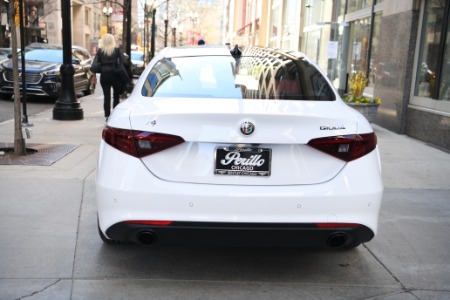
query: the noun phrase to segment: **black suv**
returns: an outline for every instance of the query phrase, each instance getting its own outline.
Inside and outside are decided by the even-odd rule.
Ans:
[[[48,97],[52,99],[56,99],[60,96],[61,82],[61,76],[60,69],[63,62],[63,50],[61,46],[48,44],[32,44],[25,48],[25,75],[27,94],[37,96]],[[72,46],[72,64],[74,68],[74,85],[76,94],[81,92],[87,95],[93,93],[95,89],[96,81],[96,76],[90,70],[92,59],[88,51],[84,48],[77,46]],[[12,96],[14,87],[13,69],[12,60],[10,59],[0,64],[0,97],[4,99],[8,99]],[[19,58],[19,75],[20,87],[22,90],[22,78],[23,74]]]

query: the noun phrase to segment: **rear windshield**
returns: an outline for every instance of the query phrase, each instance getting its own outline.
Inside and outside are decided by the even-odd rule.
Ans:
[[[231,56],[217,56],[185,57],[166,59],[158,61],[148,75],[142,90],[142,95],[150,97],[205,98],[230,98],[263,99],[308,100],[330,101],[335,100],[335,94],[320,71],[306,60],[299,58],[257,56],[244,54],[236,59]]]

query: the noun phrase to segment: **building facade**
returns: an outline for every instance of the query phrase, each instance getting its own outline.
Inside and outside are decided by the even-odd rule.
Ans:
[[[73,0],[69,2],[71,6],[72,36],[72,43],[90,49],[93,54],[102,36],[108,32],[114,35],[119,46],[123,43],[123,20],[126,11],[123,6],[124,0],[105,0],[101,1],[87,0]],[[31,42],[47,42],[51,44],[62,44],[62,34],[61,1],[39,0],[23,0],[23,12],[25,31],[26,36],[25,40],[27,44]],[[3,2],[1,9],[1,18],[0,43],[8,36],[9,28],[7,9],[8,9],[8,2]],[[132,34],[131,41],[135,44],[138,32],[137,13],[140,1],[131,1],[132,21]],[[2,47],[9,47],[9,43],[3,42]]]
[[[408,135],[450,151],[450,29],[449,24],[450,0],[266,0],[229,0],[227,7],[227,39],[231,44],[252,45],[300,51],[314,59],[326,73],[341,95],[347,92],[348,77],[358,72],[364,72],[369,80],[365,93],[369,96],[381,98],[383,102],[379,109],[375,123],[395,132]]]

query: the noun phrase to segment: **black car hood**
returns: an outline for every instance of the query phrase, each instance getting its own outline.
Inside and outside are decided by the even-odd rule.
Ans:
[[[57,68],[62,64],[52,62],[34,61],[26,61],[25,64],[25,69],[28,71],[45,71],[50,70],[56,68]],[[8,69],[13,69],[12,60],[10,60],[4,63],[3,62],[3,66]],[[21,70],[21,64],[19,60],[19,70]]]

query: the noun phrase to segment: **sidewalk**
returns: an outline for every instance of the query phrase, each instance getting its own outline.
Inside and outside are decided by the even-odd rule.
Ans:
[[[450,189],[450,154],[419,141],[406,136],[393,133],[373,123],[374,129],[377,135],[380,150],[384,183],[386,188],[417,188],[440,189]],[[64,170],[64,176],[71,176],[65,171],[72,171],[78,170],[77,176],[81,176],[94,171],[95,166],[88,166],[86,159],[94,159],[90,156],[96,157],[96,152],[105,122],[103,114],[103,107],[101,90],[97,89],[97,93],[79,99],[84,112],[84,119],[75,121],[63,121],[53,120],[51,110],[29,117],[34,126],[30,127],[33,135],[31,139],[26,140],[27,145],[36,143],[78,145],[77,149],[50,167],[46,167],[47,173],[51,170]],[[37,166],[0,166],[0,177],[10,175],[12,171],[18,176],[30,177],[29,172],[39,170]],[[14,143],[14,122],[10,120],[0,124],[0,143]],[[86,169],[81,170],[84,165]]]
[[[366,298],[369,290],[375,293],[413,293],[418,298],[450,298],[450,200],[450,154],[408,137],[395,134],[374,124],[381,153],[382,169],[386,192],[383,202],[379,235],[366,246],[349,253],[289,252],[290,256],[264,257],[264,250],[248,257],[262,257],[272,269],[271,275],[260,275],[256,264],[246,265],[244,252],[224,259],[207,251],[189,251],[189,258],[185,256],[186,250],[171,250],[172,256],[156,250],[149,256],[147,248],[109,248],[101,243],[96,231],[95,176],[99,142],[104,124],[102,92],[80,99],[85,119],[77,121],[58,121],[52,119],[52,109],[31,117],[33,136],[27,143],[74,145],[78,146],[50,166],[18,165],[0,165],[0,299],[108,299],[120,299],[127,290],[135,298],[150,298],[147,294],[149,286],[153,286],[154,298],[171,298],[165,293],[170,289],[182,295],[184,286],[179,284],[179,280],[185,283],[195,279],[197,289],[189,287],[191,298],[202,298],[205,286],[231,285],[226,298],[232,299],[236,289],[247,290],[256,282],[264,282],[264,294],[272,297],[270,285],[287,294],[287,286],[297,293],[281,295],[287,299],[294,299],[301,290],[328,283],[339,288],[322,290],[322,298],[342,292],[341,298]],[[12,143],[14,136],[14,122],[0,122],[0,143]],[[289,269],[292,277],[284,278],[279,266]],[[298,273],[287,267],[294,263],[298,268]],[[302,267],[307,268],[309,279],[303,276]],[[240,273],[227,266],[230,262]],[[349,262],[346,271],[340,265]],[[277,283],[278,276],[282,276],[285,280]],[[212,256],[215,262],[204,261]],[[317,262],[315,266],[310,266],[312,260]]]
[[[48,171],[45,173],[51,173],[56,170],[64,170],[63,174],[55,175],[57,177],[61,175],[66,176],[78,176],[85,177],[86,172],[92,172],[96,167],[87,163],[85,159],[96,159],[97,150],[101,135],[102,130],[105,124],[105,119],[103,112],[103,97],[101,93],[79,98],[85,116],[82,120],[70,121],[59,121],[53,119],[53,113],[52,109],[48,110],[36,115],[28,117],[33,126],[29,127],[32,131],[32,137],[26,140],[27,149],[31,145],[37,144],[52,145],[73,145],[78,147],[69,154],[50,166],[41,169]],[[39,166],[14,165],[9,166],[0,166],[0,177],[3,177],[6,168],[9,175],[13,172],[17,175],[29,177],[31,172],[39,170]],[[0,123],[0,143],[7,143],[12,144],[14,141],[14,120],[11,120]],[[52,154],[50,149],[47,154]]]

